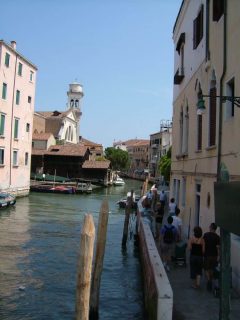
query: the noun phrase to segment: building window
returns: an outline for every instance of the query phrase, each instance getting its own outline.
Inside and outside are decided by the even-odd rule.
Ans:
[[[4,165],[4,148],[0,148],[0,165]]]
[[[183,109],[181,108],[180,116],[179,125],[179,140],[180,138],[179,145],[179,154],[182,154],[183,144]]]
[[[20,103],[20,92],[18,89],[16,92],[16,105],[19,105]]]
[[[219,20],[223,14],[224,10],[224,0],[213,0],[213,21],[219,21]]]
[[[189,124],[189,120],[188,107],[187,105],[182,121],[183,128],[182,137],[182,152],[183,154],[187,154],[188,152],[188,140]]]
[[[216,92],[216,87],[214,87],[210,89],[210,100],[209,119],[209,146],[214,146],[216,143]]]
[[[18,75],[21,76],[22,76],[22,69],[23,65],[19,62],[18,67]]]
[[[33,82],[33,78],[34,74],[33,71],[30,71],[30,81]]]
[[[26,125],[26,132],[30,132],[30,124],[28,122]]]
[[[7,53],[5,55],[5,66],[8,67],[9,67],[10,63],[10,55],[11,54]]]
[[[203,37],[203,10],[204,6],[202,5],[201,4],[201,8],[199,12],[197,17],[196,18],[193,22],[193,49],[196,49],[198,46],[200,42]]]
[[[178,179],[174,179],[173,182],[173,197],[175,198],[175,202],[178,206],[179,204],[179,196],[180,184],[180,180]]]
[[[197,149],[198,151],[202,150],[202,115],[197,115]]]
[[[28,103],[31,103],[31,96],[28,96]]]
[[[234,105],[233,100],[231,101],[226,101],[225,110],[225,119],[228,119],[234,117]],[[226,88],[226,95],[231,97],[233,98],[235,94],[235,88],[234,79],[232,79],[227,83]]]
[[[0,136],[4,136],[5,126],[5,116],[6,115],[2,114],[0,116]]]
[[[2,92],[2,99],[5,99],[6,101],[7,95],[7,84],[5,83],[3,83]]]
[[[14,121],[14,139],[18,139],[19,129],[19,119],[15,118]]]
[[[29,155],[26,151],[25,156],[25,166],[27,166],[29,161]]]
[[[183,177],[182,180],[182,207],[185,207],[186,203],[186,177]]]
[[[14,150],[13,153],[13,166],[17,166],[18,164],[18,150]]]

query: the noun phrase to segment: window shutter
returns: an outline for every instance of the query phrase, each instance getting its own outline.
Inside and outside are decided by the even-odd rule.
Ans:
[[[193,22],[193,49],[196,49],[197,45],[196,42],[197,44],[197,39],[196,41],[197,37],[197,17]]]
[[[216,89],[215,87],[210,89],[210,106],[209,123],[209,130],[210,128],[209,137],[209,146],[211,146],[215,145],[216,141]]]
[[[4,135],[5,123],[5,115],[2,114],[0,120],[0,135]]]
[[[218,21],[221,17],[223,15],[224,9],[224,1],[222,0],[213,0],[213,21]]]
[[[197,148],[198,146],[197,150],[202,150],[202,115],[198,115],[198,143]]]

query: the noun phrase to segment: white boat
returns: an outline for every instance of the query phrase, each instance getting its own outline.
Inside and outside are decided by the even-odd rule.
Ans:
[[[92,189],[92,185],[91,182],[78,182],[76,189],[76,193],[91,193],[93,188]]]
[[[125,184],[124,180],[118,176],[115,176],[117,177],[113,180],[113,184],[116,186],[121,186]]]

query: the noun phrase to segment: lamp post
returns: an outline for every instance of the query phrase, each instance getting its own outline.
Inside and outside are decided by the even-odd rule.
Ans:
[[[231,272],[230,261],[231,239],[230,234],[231,230],[226,230],[225,226],[220,226],[220,240],[221,238],[220,249],[221,254],[220,257],[220,306],[219,319],[224,320],[229,320],[230,308],[230,290]],[[218,138],[218,153],[217,158],[218,162],[217,169],[217,182],[229,182],[229,176],[228,172],[224,166],[221,162],[221,152],[222,134],[219,129]],[[240,97],[230,96],[225,96],[221,95],[219,96],[215,95],[212,97],[220,99],[220,113],[222,113],[222,103],[229,101],[236,106],[240,108]],[[212,95],[203,95],[201,88],[198,93],[197,112],[198,116],[204,114],[206,110],[205,103],[203,98],[206,97],[210,98]],[[219,117],[219,122],[222,122],[222,117]],[[222,125],[219,123],[219,127]]]
[[[204,97],[208,97],[209,98],[213,96],[209,95],[206,95],[202,94],[202,90],[200,89],[198,93],[197,111],[197,114],[200,115],[204,114],[206,110],[205,104]],[[223,96],[217,95],[213,97],[219,98],[222,103],[229,101],[238,107],[240,107],[240,97],[230,96]]]

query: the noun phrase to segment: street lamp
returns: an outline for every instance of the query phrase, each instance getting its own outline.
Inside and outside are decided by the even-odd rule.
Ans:
[[[206,97],[213,97],[220,98],[220,100],[223,104],[224,103],[227,101],[229,101],[238,107],[240,107],[240,97],[230,96],[210,95],[206,95],[202,94],[202,90],[200,89],[198,93],[197,111],[197,115],[203,115],[205,112],[206,111],[205,102],[203,98]]]

